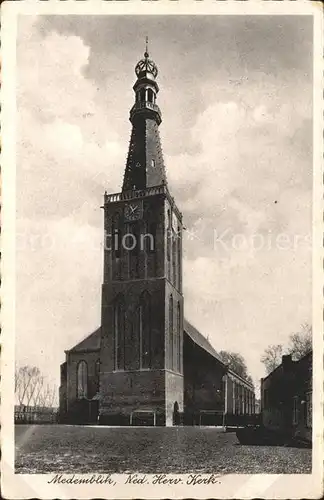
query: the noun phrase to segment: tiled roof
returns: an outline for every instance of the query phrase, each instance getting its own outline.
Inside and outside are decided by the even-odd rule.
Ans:
[[[198,345],[210,354],[220,362],[224,365],[224,363],[221,358],[217,352],[206,338],[192,325],[185,319],[184,320],[184,330],[187,335]]]
[[[184,330],[187,335],[193,340],[193,342],[199,346],[215,358],[221,363],[225,365],[218,353],[210,343],[208,339],[201,334],[190,322],[184,319]],[[71,348],[68,352],[75,352],[98,351],[100,348],[100,327],[92,333],[75,346]],[[233,374],[232,370],[230,370]]]
[[[92,351],[96,351],[100,349],[100,331],[101,331],[100,327],[92,333],[75,346],[71,348],[68,352],[79,352]]]

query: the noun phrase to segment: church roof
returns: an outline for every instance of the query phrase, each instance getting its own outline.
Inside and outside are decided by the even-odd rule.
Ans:
[[[184,330],[187,335],[198,345],[210,354],[220,362],[224,365],[224,363],[221,358],[217,352],[210,343],[208,339],[201,334],[194,326],[185,319],[184,320]]]
[[[196,344],[206,351],[224,365],[224,363],[221,358],[217,352],[206,337],[201,334],[190,322],[184,319],[184,331],[193,341]],[[95,331],[85,338],[79,343],[67,351],[69,352],[77,352],[98,351],[100,348],[100,327]]]
[[[95,330],[95,331],[85,338],[79,343],[67,351],[68,352],[81,352],[94,351],[98,351],[100,348],[100,326],[99,328]]]

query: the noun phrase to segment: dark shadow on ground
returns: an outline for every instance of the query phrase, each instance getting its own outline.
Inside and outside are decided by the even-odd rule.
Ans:
[[[265,446],[284,446],[292,448],[312,448],[312,443],[283,433],[271,431],[261,426],[247,426],[247,427],[236,429],[236,435],[240,445]]]

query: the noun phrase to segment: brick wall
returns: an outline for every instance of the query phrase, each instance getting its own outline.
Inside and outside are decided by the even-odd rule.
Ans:
[[[222,411],[224,406],[223,382],[222,379],[225,372],[225,367],[202,348],[194,343],[186,334],[184,340],[184,359],[185,411],[213,410]]]
[[[122,414],[127,415],[129,423],[129,417],[132,412],[137,409],[146,410],[155,410],[164,420],[165,410],[165,375],[163,370],[145,370],[141,371],[107,372],[102,373],[101,380],[101,397],[99,411],[101,423],[108,422],[109,415]]]

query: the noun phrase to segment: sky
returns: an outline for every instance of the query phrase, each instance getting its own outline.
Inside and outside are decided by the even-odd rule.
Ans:
[[[260,357],[269,344],[287,344],[290,335],[311,319],[312,113],[312,17],[300,16],[53,16],[19,16],[17,42],[17,255],[16,352],[17,364],[36,364],[47,378],[59,385],[59,366],[65,359],[64,350],[72,347],[99,326],[103,259],[103,192],[120,192],[131,129],[128,118],[134,99],[135,66],[145,50],[145,36],[149,36],[149,52],[159,68],[158,82],[160,89],[158,100],[163,119],[160,131],[170,190],[184,218],[184,281],[185,315],[210,341],[216,350],[229,350],[242,353],[256,386],[265,372]]]

